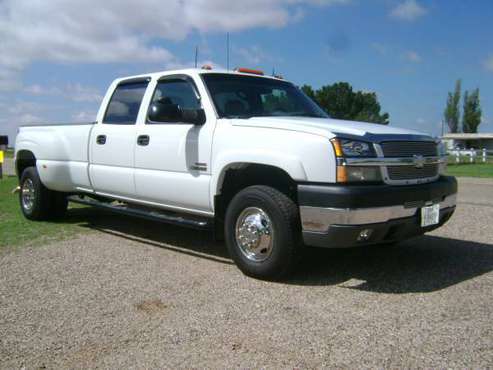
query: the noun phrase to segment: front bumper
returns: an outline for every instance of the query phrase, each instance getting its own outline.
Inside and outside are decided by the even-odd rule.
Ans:
[[[455,210],[456,201],[457,185],[455,178],[442,176],[436,182],[424,184],[405,186],[373,185],[298,185],[298,197],[304,244],[313,246],[326,247],[343,247],[400,241],[440,227],[449,219]],[[421,227],[420,210],[423,206],[440,203],[440,215],[438,224],[427,227]],[[367,237],[360,238],[365,231]]]

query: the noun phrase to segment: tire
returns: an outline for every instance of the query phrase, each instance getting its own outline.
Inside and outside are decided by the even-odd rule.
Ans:
[[[301,230],[297,205],[287,196],[275,189],[267,186],[250,186],[239,192],[231,201],[227,209],[225,219],[225,234],[226,244],[231,257],[242,272],[251,277],[268,280],[278,280],[287,276],[293,269],[298,261],[301,250],[300,236]]]
[[[27,219],[37,221],[47,220],[62,217],[66,211],[68,203],[65,195],[59,192],[51,191],[44,186],[41,181],[38,173],[36,167],[28,167],[22,173],[20,181],[20,187],[19,200],[22,213]]]

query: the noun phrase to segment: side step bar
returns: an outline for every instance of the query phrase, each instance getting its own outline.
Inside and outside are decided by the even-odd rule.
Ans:
[[[67,198],[70,202],[92,206],[98,208],[107,210],[115,213],[132,216],[155,221],[197,229],[205,230],[213,228],[213,222],[211,218],[190,216],[186,217],[180,214],[142,207],[129,205],[125,203],[114,204],[114,202],[105,203],[86,197],[82,197],[75,195]]]

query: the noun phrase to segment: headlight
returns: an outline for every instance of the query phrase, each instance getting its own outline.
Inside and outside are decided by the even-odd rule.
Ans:
[[[338,139],[336,138],[331,140],[334,147],[335,151],[337,157],[375,157],[376,155],[372,144],[367,142],[345,139]]]
[[[363,182],[381,182],[382,180],[380,167],[364,166],[348,166],[345,159],[348,158],[366,158],[376,157],[376,153],[372,144],[361,141],[346,139],[340,139],[336,138],[331,140],[336,155],[337,169],[336,177],[338,183]]]

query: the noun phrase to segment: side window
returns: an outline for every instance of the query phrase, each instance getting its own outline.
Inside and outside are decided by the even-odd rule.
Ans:
[[[179,122],[178,118],[175,119],[174,109],[201,109],[201,104],[200,99],[193,84],[185,79],[179,78],[174,79],[170,78],[158,82],[152,100],[151,105],[155,103],[160,104],[164,112],[169,112],[169,114],[164,114],[158,119],[148,120],[148,124],[163,123],[168,123]]]
[[[135,124],[142,100],[148,84],[148,81],[138,81],[140,82],[125,83],[118,85],[111,98],[102,123],[109,124],[113,124],[130,125]]]

